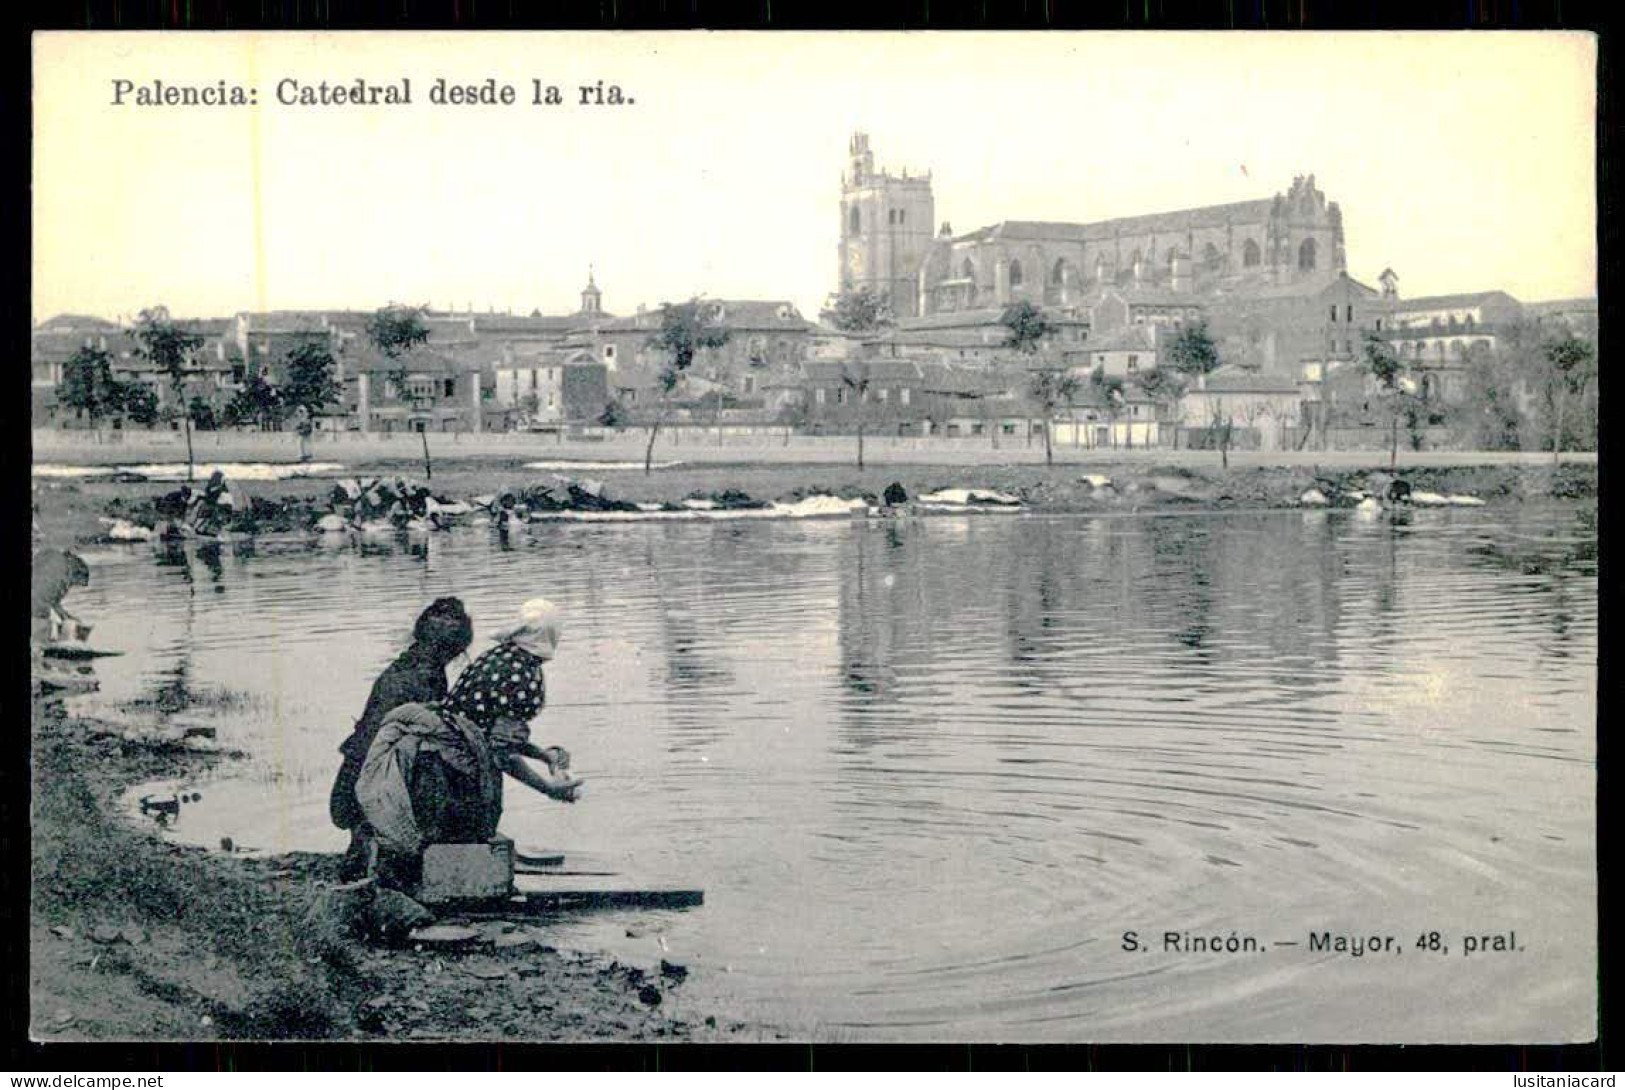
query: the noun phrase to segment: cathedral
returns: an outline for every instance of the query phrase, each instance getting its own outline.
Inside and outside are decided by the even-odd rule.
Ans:
[[[930,175],[877,171],[867,135],[858,132],[851,138],[849,167],[841,182],[840,290],[867,288],[887,295],[898,318],[1003,306],[1025,299],[1039,305],[1071,308],[1106,287],[1156,288],[1178,293],[1229,294],[1311,281],[1346,272],[1345,242],[1340,209],[1316,187],[1313,175],[1296,177],[1289,189],[1270,198],[1087,223],[1006,221],[956,236],[945,222],[933,238],[934,207]]]

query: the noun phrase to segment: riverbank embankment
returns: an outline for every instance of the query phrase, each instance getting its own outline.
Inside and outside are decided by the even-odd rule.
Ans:
[[[1357,466],[1221,466],[1215,461],[1198,465],[1131,461],[1085,465],[920,465],[852,466],[760,464],[668,465],[648,473],[622,463],[473,459],[440,466],[426,482],[440,500],[459,501],[556,485],[560,474],[577,481],[595,481],[594,492],[618,504],[675,509],[709,504],[769,506],[825,495],[880,504],[889,487],[899,484],[911,500],[955,490],[985,490],[1012,499],[1020,509],[1039,514],[1129,514],[1160,511],[1288,509],[1319,505],[1316,493],[1330,506],[1351,506],[1396,473],[1420,496],[1468,497],[1491,504],[1558,498],[1595,498],[1598,467],[1589,462],[1401,466],[1394,472],[1383,463]],[[348,473],[347,467],[308,477],[232,482],[246,497],[228,526],[236,534],[307,532],[329,511],[334,481]],[[156,502],[178,486],[173,480],[116,479],[108,474],[37,480],[37,495],[70,495],[98,507],[97,514],[151,527],[162,520]],[[424,482],[421,464],[387,463],[369,468],[368,474],[406,476]],[[920,514],[942,513],[930,504],[902,509]]]

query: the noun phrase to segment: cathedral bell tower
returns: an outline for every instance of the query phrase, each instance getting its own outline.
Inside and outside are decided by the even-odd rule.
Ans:
[[[864,287],[888,297],[895,316],[908,317],[918,314],[918,273],[933,240],[934,210],[930,174],[911,176],[906,169],[899,176],[876,170],[867,134],[856,132],[851,136],[847,171],[842,177],[839,258],[837,291],[851,291]]]

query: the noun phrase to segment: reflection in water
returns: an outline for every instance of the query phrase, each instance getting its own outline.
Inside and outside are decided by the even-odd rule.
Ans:
[[[503,828],[528,847],[604,853],[635,879],[678,876],[708,889],[704,910],[651,920],[674,955],[697,969],[689,995],[797,1027],[834,1026],[850,1036],[1027,1039],[1511,1039],[1589,1033],[1594,1002],[1595,528],[1559,508],[1420,512],[1408,523],[1323,512],[1138,517],[550,525],[318,547],[260,541],[256,549],[166,549],[149,562],[102,566],[74,604],[125,657],[107,660],[89,708],[155,691],[238,690],[244,700],[214,707],[222,745],[253,753],[176,814],[168,834],[197,843],[338,850],[324,811],[337,746],[425,602],[456,593],[475,616],[477,652],[529,596],[559,600],[569,618],[536,737],[568,747],[591,789],[573,808],[511,793]],[[1123,953],[1123,930],[1232,930],[1299,942],[1307,929],[1419,929],[1470,922],[1540,937],[1527,957],[1445,964],[1412,957],[1385,971],[1287,952],[1251,961]],[[559,923],[561,941],[624,943],[625,919]],[[1472,1019],[1437,996],[1466,987],[1475,998]]]

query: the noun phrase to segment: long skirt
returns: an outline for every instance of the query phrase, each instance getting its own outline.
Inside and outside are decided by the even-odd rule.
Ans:
[[[410,789],[414,818],[427,843],[483,843],[495,836],[502,810],[500,790],[494,807],[482,798],[477,778],[460,772],[448,764],[434,751],[426,750],[419,754],[414,764]],[[422,855],[389,851],[380,844],[376,873],[379,883],[385,887],[413,893],[421,883]]]

